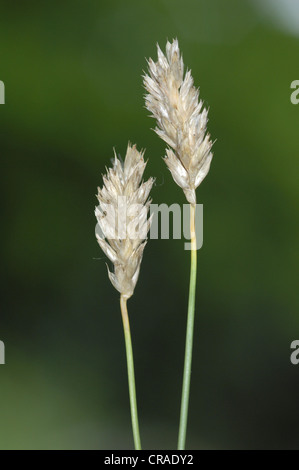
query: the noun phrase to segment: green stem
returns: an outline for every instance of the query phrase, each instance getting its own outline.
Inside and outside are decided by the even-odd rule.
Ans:
[[[124,331],[126,351],[127,364],[128,376],[129,392],[130,400],[131,416],[135,450],[141,450],[141,444],[139,431],[138,416],[137,407],[136,392],[135,383],[134,366],[132,345],[129,321],[127,307],[127,298],[121,295],[120,300],[120,304]]]
[[[180,421],[178,441],[178,450],[184,450],[185,446],[188,414],[189,397],[191,373],[192,355],[193,341],[194,319],[195,305],[196,283],[197,261],[196,232],[195,234],[195,204],[190,204],[190,227],[191,249],[191,261],[190,276],[189,293],[188,312],[186,336],[184,369],[181,404]]]

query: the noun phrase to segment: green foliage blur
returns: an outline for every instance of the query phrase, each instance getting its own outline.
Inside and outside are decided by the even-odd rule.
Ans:
[[[118,294],[107,279],[106,260],[94,238],[96,193],[114,149],[124,157],[128,140],[145,149],[148,162],[145,177],[156,176],[152,197],[154,203],[186,203],[182,191],[174,184],[163,160],[165,145],[152,130],[155,124],[144,108],[141,72],[146,69],[146,57],[156,57],[156,41],[164,49],[167,39],[178,38],[183,55],[209,111],[209,130],[215,143],[211,171],[197,191],[198,202],[204,204],[204,244],[199,253],[195,337],[187,446],[191,449],[256,449],[299,448],[298,420],[299,367],[290,363],[290,342],[299,338],[299,308],[298,285],[299,244],[298,125],[299,107],[290,103],[290,83],[298,78],[298,37],[283,29],[258,9],[258,1],[214,0],[93,1],[38,2],[33,0],[0,3],[0,78],[5,84],[5,105],[0,105],[1,165],[1,299],[0,338],[6,346],[6,365],[0,365],[0,449],[124,449],[133,447],[130,418],[125,352]],[[177,440],[188,293],[189,253],[183,250],[183,240],[151,240],[147,245],[136,290],[129,306],[133,344],[141,435],[144,449],[175,449]]]

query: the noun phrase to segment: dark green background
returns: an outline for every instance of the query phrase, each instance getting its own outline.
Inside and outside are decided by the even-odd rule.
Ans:
[[[148,162],[145,177],[156,176],[152,197],[154,203],[186,203],[182,191],[174,184],[162,158],[165,146],[152,130],[154,123],[144,108],[141,73],[146,67],[146,57],[156,57],[155,42],[165,48],[166,38],[178,37],[184,58],[210,111],[209,131],[216,141],[211,171],[198,190],[198,202],[204,205],[204,246],[199,252],[197,310],[187,448],[224,449],[299,448],[299,367],[290,363],[290,341],[299,338],[299,305],[298,286],[299,236],[298,135],[299,107],[290,103],[290,83],[298,78],[298,39],[258,10],[257,2],[212,0],[90,1],[0,2],[0,78],[6,85],[6,104],[0,107],[1,200],[1,305],[0,338],[6,345],[6,365],[0,366],[0,449],[116,449],[132,447],[124,342],[117,293],[108,281],[104,256],[96,242],[94,209],[96,189],[113,154],[113,147],[124,156],[128,140],[145,149]],[[188,289],[189,253],[183,250],[183,240],[153,240],[148,243],[134,297],[129,302],[143,448],[176,448]]]

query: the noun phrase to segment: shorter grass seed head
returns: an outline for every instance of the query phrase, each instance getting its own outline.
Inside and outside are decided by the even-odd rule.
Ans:
[[[106,255],[114,265],[114,273],[108,271],[109,278],[115,288],[126,298],[131,297],[137,282],[144,249],[151,220],[148,216],[149,206],[151,201],[148,197],[153,184],[153,177],[143,183],[142,178],[146,164],[143,157],[144,153],[137,150],[135,145],[128,144],[124,164],[115,154],[113,167],[108,169],[106,176],[103,176],[103,187],[98,189],[98,197],[99,205],[95,208],[95,213],[101,232],[101,236],[97,233],[97,241]]]

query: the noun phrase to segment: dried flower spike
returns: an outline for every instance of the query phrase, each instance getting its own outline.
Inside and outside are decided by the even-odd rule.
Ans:
[[[144,85],[148,93],[145,97],[146,107],[157,121],[156,133],[169,145],[164,159],[175,181],[183,190],[190,205],[190,224],[191,258],[188,310],[183,380],[178,445],[178,450],[184,450],[185,446],[187,426],[191,372],[194,329],[196,283],[197,265],[197,249],[195,224],[196,202],[196,189],[208,173],[212,157],[210,136],[207,132],[208,113],[199,99],[199,90],[194,87],[191,72],[187,71],[184,76],[184,65],[176,38],[172,43],[167,42],[165,56],[157,44],[158,58],[156,63],[150,58],[148,62],[149,74],[143,75]]]
[[[153,182],[153,178],[143,183],[142,178],[146,164],[143,157],[144,152],[138,152],[135,146],[128,145],[124,164],[119,160],[114,152],[115,156],[113,166],[107,170],[107,175],[103,177],[103,187],[98,189],[98,197],[99,204],[95,211],[98,223],[96,233],[98,242],[104,252],[114,265],[114,274],[108,270],[109,277],[113,285],[120,293],[120,303],[125,339],[129,390],[132,426],[135,449],[140,451],[141,447],[138,418],[134,367],[133,354],[129,319],[127,307],[127,301],[132,295],[137,282],[143,253],[151,220],[148,216],[150,202],[148,198]]]
[[[149,75],[144,74],[144,85],[148,93],[145,98],[147,108],[157,121],[156,133],[173,149],[167,148],[165,161],[175,181],[183,190],[189,203],[196,204],[196,196],[195,191],[208,173],[212,157],[210,136],[206,131],[208,119],[208,112],[203,106],[203,102],[198,100],[200,91],[194,87],[191,71],[187,71],[184,77],[184,66],[177,39],[166,43],[166,57],[157,44],[158,58],[156,63],[150,58],[148,62]]]
[[[103,251],[114,265],[114,274],[108,270],[109,277],[114,287],[121,293],[124,298],[128,298],[132,296],[138,279],[141,261],[151,220],[147,216],[150,202],[148,198],[153,182],[152,178],[145,182],[141,182],[146,163],[143,157],[144,152],[139,152],[135,146],[128,145],[124,164],[115,155],[113,167],[107,170],[107,175],[103,177],[103,187],[98,189],[98,197],[99,204],[95,211],[101,234],[97,233],[97,240]]]

